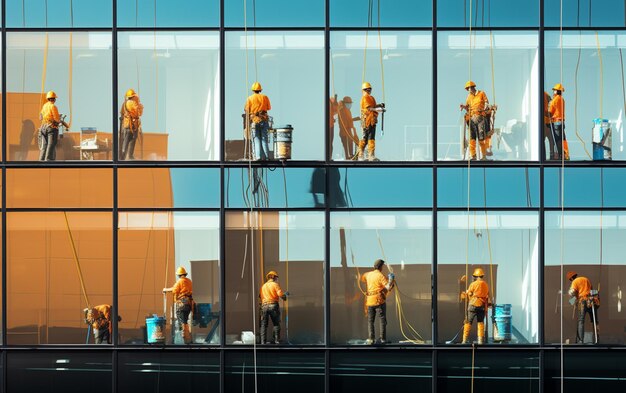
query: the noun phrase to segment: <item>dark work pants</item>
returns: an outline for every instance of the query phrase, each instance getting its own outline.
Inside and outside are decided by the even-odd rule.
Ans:
[[[386,303],[376,306],[367,306],[368,330],[368,338],[374,341],[375,337],[375,332],[374,325],[377,312],[380,320],[380,340],[386,340],[386,327],[387,323],[386,316]]]
[[[191,311],[191,306],[190,301],[183,302],[181,301],[177,301],[176,304],[176,316],[179,323],[179,329],[183,331],[183,324],[187,324],[188,323],[189,315]]]
[[[267,330],[268,326],[268,320],[271,319],[273,326],[273,330],[274,342],[278,343],[280,339],[281,323],[280,307],[278,303],[273,303],[269,304],[262,305],[261,310],[261,342],[262,344],[266,343]]]
[[[555,144],[555,150],[554,154],[556,159],[561,159],[561,155],[563,154],[563,147],[562,149],[563,142],[566,138],[564,132],[564,124],[561,122],[555,122],[551,124],[552,137]]]
[[[485,308],[484,306],[478,307],[470,305],[468,308],[468,321],[471,325],[473,322],[475,318],[479,324],[480,323],[484,322],[485,314]]]
[[[594,311],[595,313],[595,323],[597,327],[598,321],[598,306],[594,305],[592,300],[582,300],[578,307],[579,309],[577,325],[577,332],[576,343],[584,343],[584,330],[585,318],[587,314],[589,314],[589,318],[593,325],[594,322]],[[594,306],[595,310],[592,309]]]
[[[40,135],[39,136],[41,139],[39,161],[54,161],[56,158],[56,147],[58,140],[59,132],[58,128],[54,128],[50,126],[43,126],[40,130]]]
[[[111,336],[108,328],[103,328],[105,329],[94,329],[94,338],[95,344],[111,344]]]
[[[138,135],[138,131],[133,132],[130,128],[122,128],[120,135],[120,159],[123,160],[134,159],[134,151],[135,145]]]

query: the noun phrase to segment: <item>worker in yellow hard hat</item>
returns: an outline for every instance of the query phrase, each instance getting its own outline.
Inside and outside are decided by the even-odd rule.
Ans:
[[[489,300],[489,288],[487,283],[483,280],[484,272],[482,268],[476,268],[472,275],[474,280],[463,294],[463,298],[467,299],[468,305],[467,314],[467,318],[464,322],[463,337],[462,343],[465,344],[469,343],[469,337],[471,326],[475,318],[477,321],[477,330],[478,344],[485,344],[485,326],[484,321]]]
[[[38,133],[40,151],[39,160],[42,161],[54,161],[56,158],[56,147],[59,137],[59,125],[69,128],[68,124],[62,120],[55,103],[57,99],[57,94],[53,91],[49,91],[46,95],[47,102],[43,105],[40,112],[41,126]]]
[[[284,292],[283,291],[278,283],[278,275],[275,271],[271,271],[266,274],[266,281],[261,288],[259,296],[261,301],[261,313],[260,340],[262,344],[271,344],[269,343],[280,344],[281,318],[279,302],[280,299],[286,300],[288,293]],[[273,341],[267,341],[267,338],[268,319],[271,319],[273,326]]]
[[[487,160],[487,156],[491,155],[490,146],[490,140],[492,132],[490,125],[490,118],[496,107],[489,105],[489,101],[485,92],[476,89],[476,84],[470,80],[465,85],[465,89],[468,93],[465,104],[460,105],[461,110],[466,110],[465,121],[469,125],[470,133],[470,140],[469,144],[470,160],[477,160],[476,149],[477,139],[480,146],[481,155],[480,160]]]
[[[103,304],[90,308],[85,308],[83,311],[85,315],[85,323],[92,326],[95,344],[111,344],[112,330],[111,305]],[[123,319],[118,315],[118,322]]]
[[[194,305],[192,294],[193,293],[192,282],[187,276],[188,274],[184,267],[180,266],[176,271],[177,280],[173,287],[163,288],[163,293],[172,292],[175,304],[175,308],[178,325],[183,337],[185,344],[191,343],[192,339],[189,324],[189,317]]]
[[[131,160],[135,159],[134,154],[135,143],[138,138],[140,131],[141,122],[140,118],[143,113],[143,106],[140,102],[139,97],[133,89],[129,89],[125,94],[124,102],[122,105],[120,113],[121,126],[120,131],[120,139],[119,143],[120,147],[119,152],[119,160]]]
[[[379,113],[385,112],[385,103],[377,104],[375,98],[371,95],[372,87],[369,82],[364,82],[362,85],[362,96],[360,104],[361,112],[360,120],[361,118],[362,137],[359,143],[358,150],[358,160],[364,160],[364,151],[366,144],[368,149],[368,160],[372,161],[376,160],[375,153],[375,136]]]
[[[354,124],[354,120],[359,118],[352,117],[351,109],[353,102],[351,97],[345,96],[338,104],[338,115],[339,133],[346,159],[351,159],[354,155],[355,141],[358,141],[358,136]]]
[[[568,294],[575,299],[575,304],[578,309],[578,315],[576,341],[578,343],[584,343],[584,327],[586,314],[589,314],[592,323],[594,327],[595,344],[599,342],[599,333],[598,310],[600,304],[598,292],[593,290],[591,281],[586,277],[580,276],[574,271],[569,271],[566,275],[567,280],[571,282]]]
[[[548,109],[550,116],[550,127],[555,144],[555,152],[553,158],[558,160],[562,158],[569,161],[569,152],[567,148],[567,142],[565,134],[565,102],[562,95],[564,91],[564,86],[560,83],[558,83],[552,88],[553,92],[553,97],[549,104]]]
[[[360,279],[366,283],[367,289],[365,302],[365,306],[367,310],[368,330],[368,337],[365,344],[371,345],[375,343],[375,330],[374,326],[377,313],[379,316],[380,322],[379,343],[384,344],[387,342],[386,333],[386,327],[387,323],[386,314],[386,297],[388,292],[392,290],[395,285],[395,276],[391,272],[387,277],[381,272],[386,261],[379,259],[374,262],[374,270],[363,274]]]
[[[248,120],[247,124],[249,125],[250,135],[252,139],[254,147],[254,160],[269,160],[269,116],[268,112],[271,108],[270,100],[266,95],[262,94],[262,85],[258,82],[254,82],[251,88],[253,94],[248,97],[244,107],[244,110]]]

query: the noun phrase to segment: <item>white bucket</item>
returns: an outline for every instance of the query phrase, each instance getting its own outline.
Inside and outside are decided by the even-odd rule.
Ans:
[[[255,336],[253,332],[251,331],[242,331],[241,336],[241,337],[243,344],[254,344],[255,340]]]

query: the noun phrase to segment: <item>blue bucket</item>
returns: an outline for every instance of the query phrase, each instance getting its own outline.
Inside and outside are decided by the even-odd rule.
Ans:
[[[197,322],[201,328],[206,328],[211,320],[212,308],[212,303],[196,303],[196,313],[197,315],[193,317]]]
[[[510,341],[512,336],[511,331],[511,304],[500,304],[494,306],[494,317],[497,329],[497,332],[494,332],[494,341]]]
[[[160,317],[156,314],[153,314],[153,317],[146,318],[147,340],[148,344],[165,344],[165,329],[166,321],[164,317]]]

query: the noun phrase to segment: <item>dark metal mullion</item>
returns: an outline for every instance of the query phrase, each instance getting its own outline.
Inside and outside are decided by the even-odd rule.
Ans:
[[[119,346],[119,329],[117,316],[119,315],[118,286],[118,211],[118,169],[115,165],[118,159],[118,134],[117,125],[117,95],[118,73],[117,48],[118,50],[117,31],[117,0],[112,0],[112,31],[111,35],[112,45],[112,120],[113,166],[112,191],[113,196],[112,225],[112,279],[112,306],[113,310],[112,333],[112,338],[113,350],[111,355],[112,379],[111,384],[113,393],[117,392],[118,374],[118,353],[115,348]]]
[[[437,168],[434,164],[437,160],[437,129],[438,125],[437,116],[438,107],[437,102],[438,96],[437,91],[438,65],[437,58],[438,54],[437,47],[437,1],[433,0],[432,8],[432,31],[431,35],[432,79],[432,116],[431,125],[432,123],[431,135],[433,143],[432,150],[432,200],[431,222],[432,222],[431,234],[432,238],[431,267],[431,341],[431,345],[434,346],[438,344],[438,314],[437,299],[438,287],[437,282],[438,276],[437,272],[438,266],[438,253],[437,249],[438,245],[437,226],[438,226],[437,181]],[[432,392],[436,393],[436,352],[433,350],[432,359]]]
[[[225,308],[226,290],[225,254],[226,232],[225,186],[224,179],[225,165],[224,167],[225,155],[225,76],[226,71],[225,66],[225,36],[224,25],[225,13],[224,9],[225,5],[225,0],[220,0],[220,35],[219,72],[221,73],[220,84],[220,151],[219,155],[220,165],[220,204],[219,221],[220,225],[219,232],[219,254],[220,276],[220,338],[219,367],[220,371],[219,384],[219,393],[225,393],[225,345],[226,327],[225,320],[226,312]]]
[[[7,328],[7,303],[6,299],[7,295],[7,282],[6,278],[7,270],[7,257],[6,248],[7,244],[6,207],[6,153],[5,146],[7,146],[6,117],[6,24],[6,3],[2,0],[1,5],[2,16],[1,35],[1,82],[2,86],[1,91],[2,101],[1,105],[2,111],[1,127],[2,133],[2,169],[1,171],[2,185],[1,196],[2,200],[1,204],[2,238],[1,244],[2,248],[1,285],[0,293],[2,298],[0,314],[1,318],[0,346],[5,347],[7,338],[6,332]],[[2,392],[6,392],[6,379],[7,375],[6,370],[6,352],[2,350],[2,382],[0,389]]]
[[[328,198],[329,192],[330,177],[328,169],[328,164],[333,160],[330,156],[329,135],[327,131],[325,137],[325,161],[326,165],[325,176],[325,193],[324,202],[325,210],[324,214],[325,220],[325,263],[324,286],[324,338],[324,343],[325,347],[324,356],[324,389],[325,393],[330,393],[330,370],[331,354],[329,350],[330,346],[331,332],[330,320],[331,310],[330,291],[331,285],[330,274],[331,270],[330,253],[330,211]],[[329,101],[326,101],[330,95],[330,64],[331,60],[330,41],[330,0],[325,0],[325,49],[325,94],[325,119],[328,119],[330,110]],[[325,121],[326,127],[329,127],[329,122]]]

